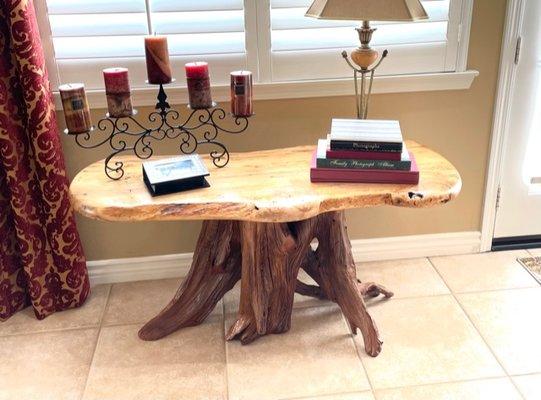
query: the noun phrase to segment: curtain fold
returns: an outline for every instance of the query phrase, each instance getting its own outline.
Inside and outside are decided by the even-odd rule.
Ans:
[[[54,312],[82,305],[89,293],[89,283],[84,254],[77,230],[68,190],[69,186],[57,127],[54,104],[48,79],[34,7],[31,0],[1,0],[0,5],[0,320],[5,320],[25,306],[32,305],[37,318],[41,319]]]

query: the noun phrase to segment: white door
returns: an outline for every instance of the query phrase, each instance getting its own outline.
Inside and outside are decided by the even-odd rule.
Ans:
[[[510,102],[510,110],[507,134],[505,138],[503,154],[503,162],[494,234],[494,238],[506,238],[541,235],[541,0],[524,0],[524,10],[520,38],[520,51],[516,67],[515,84],[510,98],[505,100]]]

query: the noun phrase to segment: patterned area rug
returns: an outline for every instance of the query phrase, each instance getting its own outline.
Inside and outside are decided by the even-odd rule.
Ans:
[[[521,263],[528,272],[541,284],[541,257],[525,257],[523,258],[518,258],[519,263]]]

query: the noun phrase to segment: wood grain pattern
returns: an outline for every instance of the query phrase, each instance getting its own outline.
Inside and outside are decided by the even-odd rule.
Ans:
[[[304,146],[273,150],[231,154],[231,160],[227,167],[220,169],[214,167],[208,158],[203,157],[211,175],[208,179],[212,187],[152,198],[143,183],[141,173],[141,160],[133,157],[120,158],[125,162],[125,177],[119,181],[110,181],[103,172],[103,160],[92,164],[80,172],[73,181],[70,188],[74,206],[77,211],[90,218],[112,221],[231,219],[258,222],[286,222],[307,219],[325,212],[380,205],[389,205],[405,207],[426,207],[448,202],[457,196],[461,187],[460,175],[451,163],[435,152],[412,141],[406,141],[408,149],[414,153],[420,170],[420,181],[417,185],[339,183],[311,183],[309,177],[310,162],[314,146]]]
[[[231,289],[241,277],[241,252],[239,238],[238,223],[230,221],[204,221],[194,254],[190,271],[183,281],[174,297],[164,309],[141,329],[139,333],[140,338],[144,340],[156,340],[169,334],[183,327],[198,325],[204,321],[224,295]]]
[[[179,329],[199,324],[206,318],[223,295],[241,278],[241,290],[238,315],[226,334],[227,340],[240,340],[242,344],[248,344],[262,336],[287,332],[291,325],[291,317],[295,292],[336,302],[342,310],[354,334],[358,327],[362,333],[367,354],[377,356],[381,350],[382,345],[376,325],[366,309],[362,296],[373,297],[383,294],[387,299],[394,294],[374,282],[361,283],[356,277],[356,271],[346,227],[344,211],[324,213],[310,219],[288,223],[266,223],[246,221],[204,221],[197,245],[191,269],[175,296],[160,313],[141,328],[139,335],[142,340],[157,340]],[[309,285],[297,279],[300,267],[304,269],[320,286]],[[319,244],[316,250],[312,250],[310,243],[316,238]]]

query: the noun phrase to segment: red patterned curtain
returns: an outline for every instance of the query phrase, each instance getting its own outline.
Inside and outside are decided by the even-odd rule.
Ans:
[[[65,166],[58,134],[54,108],[33,4],[31,0],[1,0],[0,5],[0,320],[4,320],[25,306],[32,305],[37,318],[41,319],[54,312],[81,305],[89,294],[89,283],[84,255],[70,203]]]

